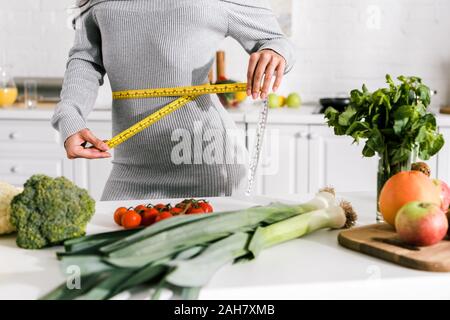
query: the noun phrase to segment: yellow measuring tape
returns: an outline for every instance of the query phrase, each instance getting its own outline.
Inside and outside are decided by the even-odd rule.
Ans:
[[[113,92],[113,99],[117,100],[132,99],[154,98],[157,97],[180,97],[137,123],[129,128],[125,130],[106,142],[111,149],[119,145],[163,118],[173,112],[181,108],[181,107],[194,100],[200,95],[211,94],[225,93],[242,92],[247,90],[247,83],[235,83],[231,84],[221,84],[213,85],[209,84],[197,86],[193,86],[173,88],[145,89],[139,90],[130,90]]]

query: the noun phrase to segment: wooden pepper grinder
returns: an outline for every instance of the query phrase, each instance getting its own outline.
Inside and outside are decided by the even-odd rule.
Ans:
[[[226,74],[226,69],[225,52],[223,51],[217,51],[216,56],[216,65],[217,79],[217,83],[228,80],[227,79]]]

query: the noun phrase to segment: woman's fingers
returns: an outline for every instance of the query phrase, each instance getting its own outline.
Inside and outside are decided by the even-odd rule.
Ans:
[[[99,139],[88,129],[83,129],[85,130],[80,131],[81,137],[86,141],[90,143],[96,148],[101,151],[105,151],[109,150],[109,148],[107,144],[103,141]]]
[[[273,87],[273,91],[276,92],[280,86],[284,75],[284,71],[286,66],[285,60],[283,58],[282,60],[276,69],[276,78]]]
[[[271,55],[267,53],[262,53],[258,61],[254,75],[253,83],[252,88],[252,95],[254,99],[257,99],[260,94],[261,87],[261,83],[266,70],[267,65],[269,64],[271,59]]]
[[[257,52],[252,54],[251,53],[250,57],[247,75],[247,96],[251,96],[252,95],[253,81],[255,69],[258,63],[259,58],[261,53]]]
[[[256,100],[259,96],[263,99],[267,98],[274,74],[277,75],[272,88],[275,92],[281,84],[286,66],[286,62],[284,58],[273,50],[266,49],[252,54],[250,58],[247,75],[247,95],[251,95]]]
[[[71,136],[66,140],[65,145],[67,156],[70,159],[82,158],[91,159],[97,159],[110,158],[111,154],[107,152],[108,148],[105,142],[102,141],[97,138],[87,129],[84,129],[79,132]],[[92,143],[94,147],[90,148],[85,148],[86,142]]]
[[[264,83],[261,90],[261,99],[266,99],[268,95],[273,76],[277,67],[277,63],[274,58],[268,65],[266,69],[264,79]]]
[[[81,146],[77,146],[71,149],[69,158],[72,159],[80,158],[91,159],[97,159],[110,158],[111,156],[112,155],[107,152],[103,152],[97,149],[93,148],[87,148],[87,149]]]

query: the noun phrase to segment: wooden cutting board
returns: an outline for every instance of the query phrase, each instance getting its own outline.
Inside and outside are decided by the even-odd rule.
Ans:
[[[392,227],[385,223],[355,228],[343,231],[339,234],[338,239],[339,244],[347,248],[407,267],[420,270],[438,272],[450,272],[450,241],[444,240],[435,245],[427,247],[417,247],[404,244],[399,240],[397,235]]]

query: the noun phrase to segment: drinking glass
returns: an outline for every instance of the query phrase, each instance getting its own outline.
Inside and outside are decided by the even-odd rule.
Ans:
[[[34,80],[26,80],[24,83],[24,100],[26,108],[30,109],[34,109],[37,107],[38,99],[37,82]]]

